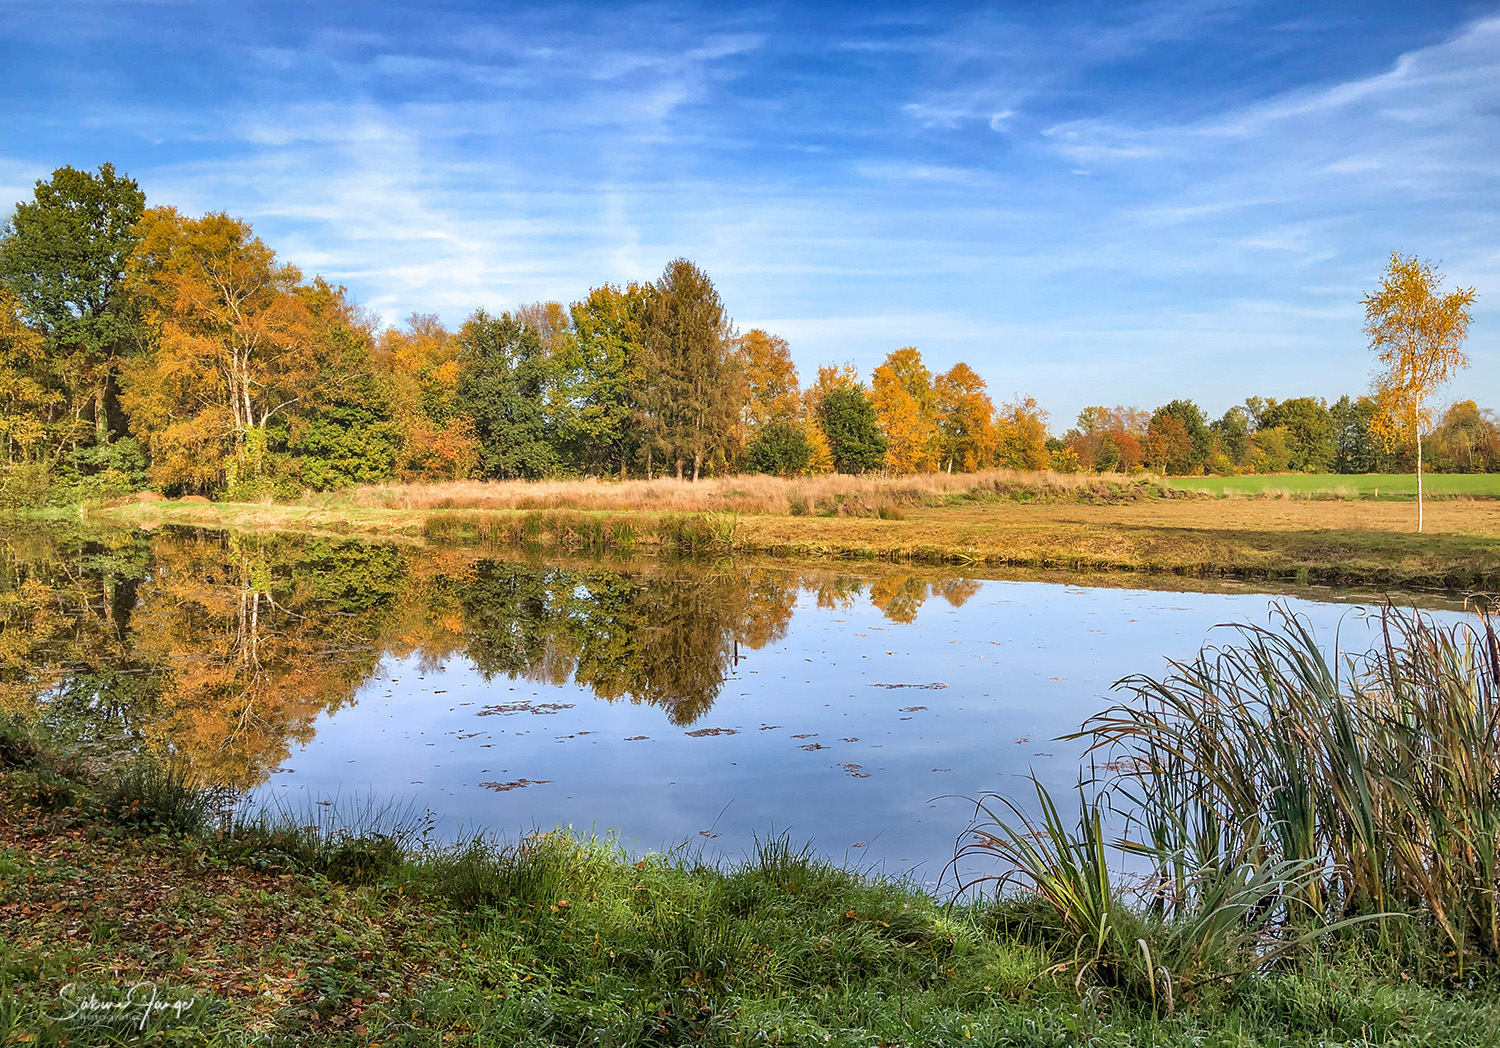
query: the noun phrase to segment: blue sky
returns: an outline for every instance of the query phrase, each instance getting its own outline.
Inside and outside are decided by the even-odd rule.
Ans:
[[[1500,409],[1500,4],[1328,2],[685,4],[197,4],[8,0],[0,8],[0,209],[21,198],[56,166],[113,163],[139,180],[151,202],[242,216],[289,261],[341,283],[392,324],[416,310],[459,322],[471,311],[551,298],[571,302],[596,283],[654,278],[670,258],[688,256],[710,272],[741,329],[761,326],[787,337],[806,380],[818,363],[852,361],[865,373],[890,350],[913,343],[936,371],[964,359],[983,374],[997,398],[1035,394],[1061,430],[1086,403],[1153,405],[1183,395],[1215,414],[1246,396],[1333,396],[1367,389],[1372,368],[1358,299],[1375,284],[1392,249],[1439,261],[1450,283],[1479,287],[1468,371],[1451,391]]]

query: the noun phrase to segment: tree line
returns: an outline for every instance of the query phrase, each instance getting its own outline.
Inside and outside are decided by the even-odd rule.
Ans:
[[[988,468],[1197,472],[1363,471],[1400,467],[1415,453],[1372,436],[1369,398],[1266,400],[1253,397],[1212,422],[1190,401],[1177,400],[1149,413],[1130,408],[1088,407],[1065,435],[1049,436],[1046,413],[1028,396],[995,405],[982,378],[964,362],[933,375],[914,346],[893,350],[865,383],[851,366],[826,366],[804,387],[784,339],[759,329],[738,333],[711,278],[687,259],[675,259],[654,281],[594,287],[580,301],[533,303],[495,314],[479,309],[454,331],[432,315],[414,314],[398,327],[384,327],[340,288],[284,262],[243,221],[218,212],[194,217],[169,206],[149,206],[137,182],[106,164],[93,172],[60,167],[17,207],[0,236],[0,504],[66,502],[152,487],[166,494],[254,499],[375,482],[586,476],[691,478],[742,471],[776,474],[960,471]],[[1440,470],[1500,469],[1500,435],[1490,414],[1462,401],[1435,428],[1424,456]]]

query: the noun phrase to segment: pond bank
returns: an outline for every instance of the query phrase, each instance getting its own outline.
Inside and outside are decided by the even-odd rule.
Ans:
[[[1467,591],[1500,587],[1500,504],[1455,500],[1429,506],[1429,532],[1419,535],[1410,530],[1410,507],[1390,503],[1152,498],[1104,505],[1062,500],[1033,502],[1006,500],[888,508],[883,515],[851,516],[612,509],[397,508],[350,505],[155,502],[89,510],[86,519],[144,527],[175,524],[245,531],[283,530],[310,533],[505,543],[551,551],[671,551],[752,554],[799,558],[866,559],[925,564],[1060,569],[1083,572],[1169,573],[1189,577]]]

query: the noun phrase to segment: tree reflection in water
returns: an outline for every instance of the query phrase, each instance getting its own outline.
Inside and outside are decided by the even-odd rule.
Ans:
[[[428,549],[289,535],[249,536],[186,529],[97,533],[50,529],[17,532],[0,540],[0,710],[40,717],[96,756],[150,750],[181,757],[201,779],[238,788],[255,786],[313,735],[317,718],[349,704],[386,657],[418,657],[427,669],[466,657],[485,679],[510,678],[557,686],[571,680],[605,701],[627,700],[659,707],[674,725],[691,725],[709,711],[740,656],[783,639],[802,591],[823,607],[848,607],[864,594],[894,622],[911,622],[922,603],[936,595],[958,606],[979,589],[971,580],[882,575],[870,581],[847,573],[680,560],[548,562],[504,560],[476,550]]]

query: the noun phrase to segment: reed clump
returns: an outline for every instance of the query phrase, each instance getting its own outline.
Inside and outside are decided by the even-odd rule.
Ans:
[[[1233,624],[1234,639],[1171,665],[1168,674],[1130,676],[1116,686],[1129,697],[1067,738],[1088,740],[1103,769],[1079,787],[1080,820],[1071,827],[1035,778],[1036,806],[989,795],[981,799],[957,859],[998,859],[1001,884],[1019,885],[1046,905],[1073,939],[1077,970],[1165,1007],[1217,979],[1264,969],[1269,962],[1329,935],[1365,943],[1405,973],[1420,971],[1453,982],[1480,964],[1492,973],[1500,956],[1500,643],[1490,618],[1444,627],[1418,611],[1387,607],[1378,613],[1378,643],[1365,652],[1329,652],[1305,620],[1276,605],[1272,627]],[[1147,874],[1131,892],[1120,889],[1107,856],[1112,849],[1146,865]],[[1108,814],[1122,820],[1123,834],[1107,842],[1104,827]]]

